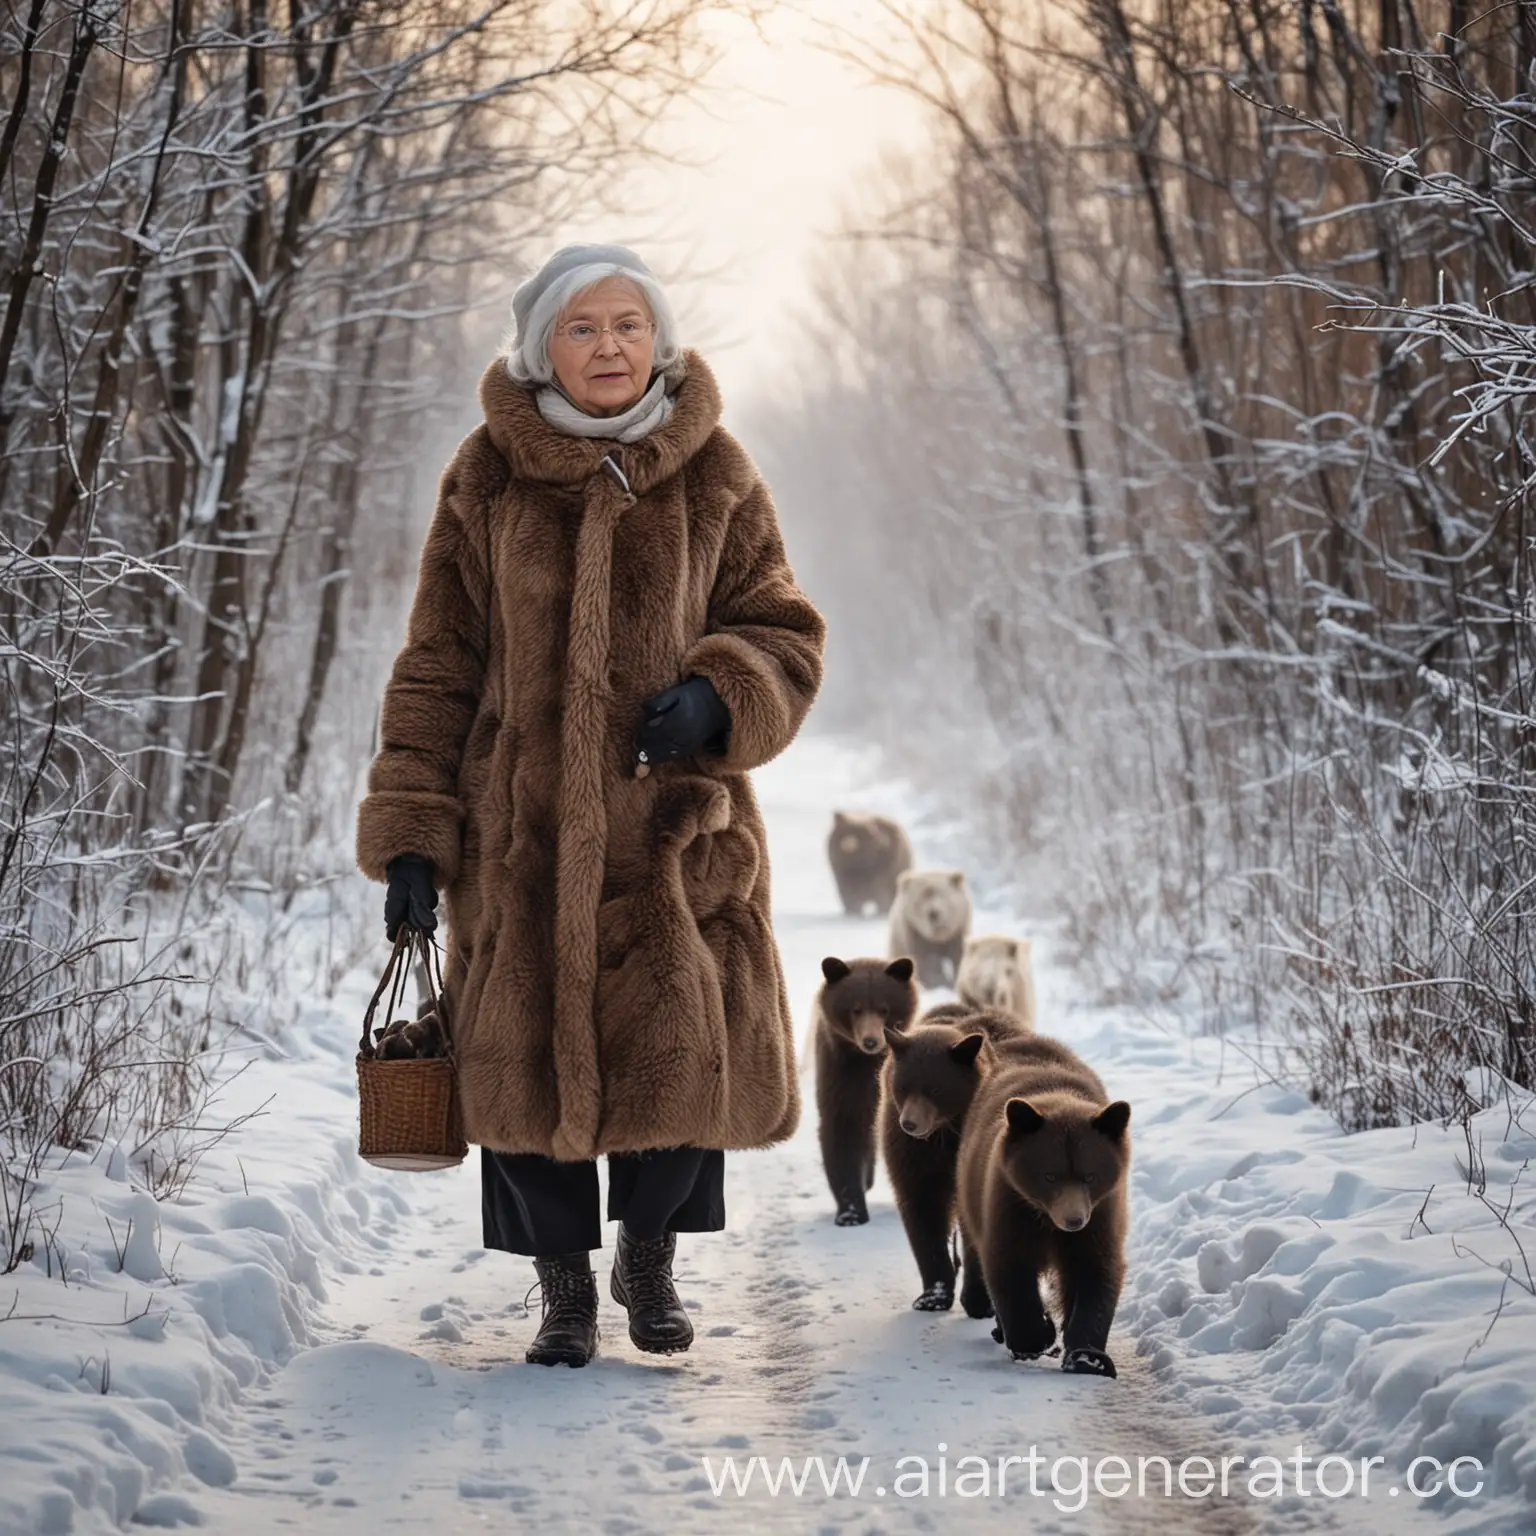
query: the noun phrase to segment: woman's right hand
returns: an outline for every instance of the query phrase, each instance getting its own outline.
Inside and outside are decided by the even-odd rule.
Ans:
[[[419,854],[407,853],[390,860],[386,868],[388,883],[385,906],[386,936],[393,943],[402,924],[424,934],[432,934],[438,924],[434,913],[438,898],[434,882],[434,867],[431,861]]]

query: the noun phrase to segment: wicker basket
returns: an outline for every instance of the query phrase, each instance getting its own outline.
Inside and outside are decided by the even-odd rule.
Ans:
[[[401,1171],[429,1171],[455,1166],[467,1157],[457,1090],[457,1073],[439,965],[434,976],[435,947],[429,937],[401,924],[389,962],[366,1011],[357,1058],[360,1118],[359,1155],[374,1165]],[[389,990],[386,1022],[405,992],[412,952],[418,947],[435,995],[434,1004],[447,1044],[446,1056],[423,1059],[386,1060],[377,1056],[372,1031],[380,999]]]

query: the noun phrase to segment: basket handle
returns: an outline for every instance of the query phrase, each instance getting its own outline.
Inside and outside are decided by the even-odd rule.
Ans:
[[[366,1059],[372,1059],[377,1054],[372,1037],[372,1028],[380,1000],[389,988],[386,1018],[392,1016],[403,997],[408,983],[410,954],[419,947],[449,1059],[453,1054],[441,963],[436,944],[430,935],[402,924],[398,930],[391,954],[366,1010],[358,1052]]]
[[[449,1015],[444,989],[444,980],[440,956],[436,942],[429,934],[422,932],[417,935],[423,963],[427,973],[428,984],[432,991],[432,1003],[437,1015],[444,1042],[447,1059],[452,1060],[454,1055]]]
[[[394,1014],[398,998],[403,992],[403,981],[409,967],[401,963],[411,948],[413,931],[402,924],[397,933],[389,960],[366,1009],[358,1053],[369,1060],[376,1054],[372,1039],[372,1027],[379,1003],[386,989],[390,988],[390,997],[386,1015]]]

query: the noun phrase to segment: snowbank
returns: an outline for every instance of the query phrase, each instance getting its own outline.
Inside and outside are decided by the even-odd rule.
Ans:
[[[1473,1125],[1473,1155],[1461,1130],[1430,1125],[1346,1135],[1301,1095],[1255,1081],[1216,1041],[1181,1041],[1128,1023],[1085,1020],[1084,1050],[1136,1093],[1135,1234],[1124,1318],[1176,1395],[1241,1444],[1305,1442],[1311,1455],[1381,1456],[1399,1470],[1418,1456],[1478,1458],[1486,1485],[1475,1499],[1438,1498],[1452,1528],[1509,1532],[1536,1528],[1536,1309],[1528,1258],[1536,1253],[1530,1173],[1536,1138],[1505,1110],[1483,1114]],[[1529,1101],[1514,1108],[1536,1126]]]
[[[0,1352],[0,1532],[43,1536],[141,1526],[199,1526],[197,1490],[233,1483],[241,1458],[227,1436],[231,1411],[266,1376],[324,1337],[315,1322],[327,1295],[325,1274],[349,1273],[377,1262],[406,1203],[395,1182],[357,1160],[349,1044],[368,991],[360,975],[342,988],[335,1008],[314,1008],[278,1056],[252,1061],[206,1115],[209,1125],[259,1110],[258,1117],[207,1153],[180,1199],[157,1202],[133,1184],[135,1172],[119,1149],[54,1157],[38,1202],[51,1237],[35,1243],[34,1257],[0,1282]]]

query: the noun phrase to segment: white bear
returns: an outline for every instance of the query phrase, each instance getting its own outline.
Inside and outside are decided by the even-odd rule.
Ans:
[[[994,934],[967,939],[954,985],[961,1002],[973,1008],[1002,1010],[1017,1015],[1031,1031],[1036,1027],[1036,1003],[1031,961],[1031,943],[1029,939]]]
[[[916,963],[919,981],[926,987],[950,986],[955,981],[971,919],[971,902],[963,872],[956,870],[905,871],[898,876],[896,898],[891,910],[889,952],[892,959],[909,955]]]

